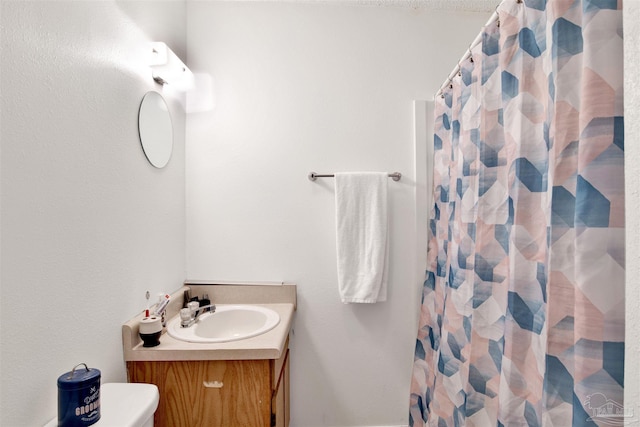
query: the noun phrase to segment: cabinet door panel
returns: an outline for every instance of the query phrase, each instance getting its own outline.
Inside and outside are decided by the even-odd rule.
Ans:
[[[270,396],[271,386],[269,374],[269,361],[263,360],[255,361],[217,361],[201,362],[197,365],[202,370],[198,375],[198,387],[201,392],[197,394],[201,399],[195,409],[197,413],[202,414],[203,425],[210,425],[209,420],[217,420],[213,425],[228,426],[270,426]],[[220,404],[212,406],[212,401]]]
[[[275,422],[274,427],[289,427],[289,351],[288,349],[282,359],[281,369],[279,372],[279,378],[274,384],[275,389],[272,407]]]
[[[249,360],[247,361],[183,361],[161,362],[129,362],[129,379],[133,382],[146,382],[156,384],[160,390],[160,402],[155,418],[156,427],[198,427],[202,426],[225,427],[270,427],[271,391],[270,365],[268,360]]]

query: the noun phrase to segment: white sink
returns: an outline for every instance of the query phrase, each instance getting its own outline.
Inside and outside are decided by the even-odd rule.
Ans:
[[[275,311],[265,307],[254,305],[218,305],[214,313],[205,313],[199,316],[198,321],[190,327],[184,328],[180,326],[180,316],[177,316],[168,323],[167,331],[170,336],[183,341],[201,343],[216,343],[240,340],[256,336],[265,333],[277,326],[280,320],[279,314]]]

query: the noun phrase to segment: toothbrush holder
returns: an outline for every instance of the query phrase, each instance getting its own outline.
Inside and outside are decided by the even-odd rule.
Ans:
[[[143,342],[143,347],[154,347],[160,344],[160,337],[162,333],[162,322],[160,317],[154,315],[142,318],[139,325],[139,334]]]

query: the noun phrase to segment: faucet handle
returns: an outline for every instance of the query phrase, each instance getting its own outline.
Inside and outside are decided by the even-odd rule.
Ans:
[[[182,322],[187,322],[191,320],[192,318],[192,312],[190,308],[184,308],[180,310],[179,315],[180,313],[180,318]]]
[[[192,301],[188,303],[188,309],[191,310],[191,317],[192,319],[197,317],[200,313],[199,307],[200,307],[199,301]]]

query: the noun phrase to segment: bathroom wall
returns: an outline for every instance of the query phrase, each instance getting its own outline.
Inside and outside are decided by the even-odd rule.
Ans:
[[[400,2],[391,7],[351,2],[188,2],[188,56],[191,69],[212,77],[216,107],[213,111],[189,114],[187,124],[186,176],[187,192],[187,274],[190,279],[291,281],[298,284],[299,303],[291,342],[292,352],[292,427],[407,426],[409,387],[422,280],[415,263],[415,198],[413,100],[431,98],[492,12],[472,13],[434,11]],[[404,176],[400,182],[389,181],[390,209],[390,269],[388,302],[371,305],[343,305],[338,297],[334,221],[334,188],[332,179],[307,180],[309,171],[324,173],[352,170],[400,171]]]
[[[160,2],[100,1],[1,1],[1,9],[1,171],[2,198],[1,215],[1,338],[0,425],[13,427],[42,425],[57,415],[57,377],[82,361],[101,370],[104,382],[126,381],[120,327],[126,321],[145,306],[144,291],[176,290],[185,278],[184,151],[185,114],[175,94],[165,93],[173,118],[175,142],[173,158],[164,170],[155,169],[146,160],[139,143],[137,124],[138,107],[145,91],[163,89],[153,82],[144,60],[149,40],[163,40],[184,57],[185,51],[185,6],[183,1]]]
[[[637,237],[640,233],[640,191],[640,171],[638,166],[640,162],[640,145],[636,142],[640,141],[640,76],[638,72],[640,65],[640,0],[631,0],[623,2],[625,65],[625,158],[627,242],[626,328],[625,401],[625,409],[634,411],[636,423],[640,418],[640,364],[637,359],[640,352],[640,311],[637,306],[640,299],[640,287],[636,280],[640,275],[640,241]]]
[[[454,14],[401,6],[391,7],[326,4],[244,4],[191,2],[189,6],[189,65],[215,77],[216,110],[191,116],[188,127],[188,277],[236,280],[290,280],[299,283],[300,306],[292,338],[293,426],[406,425],[409,375],[421,278],[413,275],[413,196],[412,99],[429,99],[487,18],[489,13]],[[56,378],[80,361],[101,369],[105,381],[124,381],[119,326],[144,304],[143,292],[175,289],[185,277],[184,114],[175,94],[165,91],[173,116],[175,141],[173,158],[165,170],[151,168],[139,147],[136,116],[143,93],[158,89],[141,60],[147,40],[163,40],[184,58],[186,13],[183,1],[40,1],[1,1],[0,6],[0,181],[2,197],[0,203],[0,426],[40,426],[56,414]],[[398,184],[391,181],[392,241],[390,294],[388,302],[373,306],[342,306],[336,296],[332,180],[307,181],[306,173],[364,169],[399,170],[406,176]],[[640,350],[640,289],[632,280],[640,275],[640,240],[628,238],[626,406],[640,412],[640,367],[635,357]],[[626,140],[640,140],[640,50],[640,1],[625,1]],[[628,236],[640,235],[640,173],[640,147],[630,143],[626,145]]]

